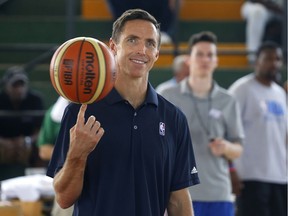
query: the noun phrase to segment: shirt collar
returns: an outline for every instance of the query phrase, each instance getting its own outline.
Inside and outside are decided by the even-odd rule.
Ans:
[[[181,94],[192,94],[192,91],[188,83],[188,78],[186,78],[180,82],[180,88]],[[211,95],[212,98],[215,97],[215,96],[219,90],[219,86],[215,80],[213,80],[213,85]]]

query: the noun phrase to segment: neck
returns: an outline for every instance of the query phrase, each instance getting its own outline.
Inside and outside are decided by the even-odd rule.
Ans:
[[[137,80],[129,82],[125,81],[126,82],[120,82],[122,81],[118,79],[115,83],[115,87],[116,89],[122,97],[130,103],[135,109],[141,105],[144,101],[146,96],[147,90],[147,82],[143,82],[142,80]]]
[[[268,87],[271,86],[272,82],[271,80],[265,79],[262,78],[256,75],[255,77],[257,81],[263,85],[268,86]]]
[[[192,90],[194,95],[198,97],[204,98],[205,97],[209,94],[212,88],[213,80],[210,78],[204,77],[206,78],[197,77],[193,77],[193,76],[189,78],[189,85]]]

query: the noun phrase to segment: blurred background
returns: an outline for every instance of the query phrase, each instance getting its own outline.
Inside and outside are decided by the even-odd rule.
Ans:
[[[108,4],[105,0],[51,0],[47,1],[41,0],[0,0],[0,77],[5,70],[11,66],[16,65],[24,66],[29,76],[31,87],[40,90],[45,96],[45,106],[48,107],[56,101],[57,95],[50,83],[49,72],[49,64],[52,54],[59,45],[71,38],[79,36],[87,36],[96,38],[105,42],[109,40],[111,32],[113,19]],[[219,67],[214,76],[222,87],[227,87],[238,78],[251,72],[251,67],[247,61],[245,45],[245,20],[241,17],[240,10],[244,0],[182,0],[181,3],[176,4],[175,22],[173,24],[175,42],[161,45],[161,54],[159,59],[150,75],[150,81],[155,87],[160,83],[168,79],[172,76],[171,69],[171,64],[175,55],[186,52],[187,42],[191,35],[200,31],[207,30],[214,32],[218,36],[219,46]],[[287,16],[285,16],[282,34],[281,44],[285,53],[287,53],[287,33]],[[286,65],[282,74],[282,82],[287,79]]]
[[[9,68],[19,66],[24,69],[29,79],[30,88],[37,90],[44,96],[44,111],[28,113],[29,115],[43,118],[46,110],[57,101],[58,96],[50,81],[49,66],[52,55],[57,48],[68,39],[80,36],[92,37],[107,43],[111,35],[114,17],[110,9],[109,1],[101,0],[0,0],[0,80]],[[247,58],[248,54],[246,46],[246,21],[241,15],[241,7],[246,0],[172,0],[174,4],[173,10],[174,16],[170,31],[171,41],[166,42],[161,45],[160,56],[150,74],[150,82],[155,87],[172,77],[172,63],[175,56],[186,53],[190,36],[201,31],[212,31],[218,36],[218,42],[219,66],[214,74],[214,78],[220,86],[227,88],[237,79],[253,71],[253,65]],[[265,27],[265,33],[262,40],[272,39],[281,45],[284,55],[284,65],[281,71],[281,75],[277,81],[282,86],[287,79],[287,0],[283,0],[284,4],[282,19],[278,22],[268,22]],[[29,207],[27,211],[33,212],[33,216],[44,215],[50,215],[53,197],[48,199],[46,209],[38,202],[31,207],[26,202],[25,207]],[[43,168],[47,165],[47,161],[41,161],[33,166]],[[30,171],[45,175],[45,170],[30,169]],[[15,113],[4,112],[1,117],[10,115],[15,117]],[[50,193],[51,182],[47,182],[48,189]],[[36,149],[35,158],[37,158],[38,151]],[[154,0],[158,3],[163,0]],[[32,215],[28,212],[25,216]],[[4,87],[2,82],[0,88]],[[39,211],[37,215],[35,208]],[[22,115],[22,111],[17,114]]]

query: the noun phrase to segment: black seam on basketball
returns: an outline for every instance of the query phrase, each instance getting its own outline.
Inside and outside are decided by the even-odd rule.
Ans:
[[[76,90],[76,96],[79,103],[80,103],[79,88],[80,85],[79,80],[80,80],[79,78],[79,74],[78,74],[80,70],[81,64],[80,60],[81,58],[83,45],[85,41],[85,38],[83,38],[83,41],[82,39],[79,51],[78,58],[77,64],[78,63],[77,69],[76,84],[75,88]]]
[[[97,91],[99,87],[99,83],[101,78],[103,75],[102,76],[101,71],[100,64],[101,66],[99,56],[97,53],[98,67],[98,76],[97,89],[96,87],[95,92]],[[100,94],[99,94],[97,99],[96,100],[97,102],[98,98],[100,98],[102,93],[105,86],[106,77],[105,76],[104,84],[100,92]],[[102,46],[99,42],[98,44],[101,50],[102,54],[104,57],[105,60],[105,53],[102,48]],[[106,64],[106,61],[103,62]]]

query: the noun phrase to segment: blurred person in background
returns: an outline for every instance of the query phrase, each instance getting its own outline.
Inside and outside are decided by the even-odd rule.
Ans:
[[[232,185],[229,170],[229,162],[240,156],[242,152],[242,148],[243,130],[238,105],[235,99],[224,89],[217,84],[213,79],[213,74],[218,64],[217,49],[217,38],[215,34],[211,32],[201,32],[191,36],[189,43],[189,66],[190,72],[189,76],[178,84],[163,91],[162,95],[171,102],[177,106],[183,111],[187,118],[193,143],[201,184],[189,189],[193,203],[195,215],[200,216],[234,216],[234,202],[232,192]]]
[[[237,99],[240,105],[241,115],[245,133],[245,138],[243,144],[244,151],[241,157],[234,162],[235,166],[242,181],[243,186],[237,201],[238,216],[287,216],[287,142],[286,138],[287,134],[287,123],[286,94],[282,87],[275,82],[277,75],[280,71],[283,61],[282,50],[278,45],[272,42],[266,42],[262,44],[257,52],[254,72],[241,78],[231,85],[229,90]]]
[[[114,20],[121,16],[123,12],[129,9],[139,8],[145,10],[154,16],[158,21],[161,25],[161,43],[164,44],[172,43],[173,35],[173,23],[175,20],[175,16],[177,8],[176,5],[178,1],[180,7],[183,0],[138,0],[137,1],[133,0],[107,0],[109,5],[110,10],[113,16]]]
[[[288,108],[288,80],[287,80],[283,83],[283,86],[282,84],[284,91],[285,89],[286,97],[286,103]]]
[[[263,40],[265,36],[265,31],[267,24],[271,21],[274,26],[270,27],[276,31],[280,31],[279,35],[282,36],[281,33],[282,24],[279,24],[284,17],[283,15],[284,9],[284,0],[246,0],[243,4],[241,8],[241,13],[242,17],[246,20],[246,48],[249,53],[248,57],[249,63],[253,65],[255,61],[255,53],[259,47]],[[274,40],[270,36],[269,40]]]
[[[2,88],[0,94],[0,159],[0,180],[2,180],[25,175],[25,168],[33,166],[37,166],[39,161],[40,161],[35,143],[37,139],[43,116],[44,108],[43,98],[39,93],[29,89],[29,80],[27,75],[22,67],[14,66],[6,71],[2,79]]]
[[[287,80],[283,83],[283,87],[287,95],[288,93],[288,80]]]
[[[172,68],[173,77],[170,79],[164,82],[159,84],[156,88],[156,92],[160,94],[161,94],[162,91],[171,86],[175,85],[185,78],[189,75],[189,67],[187,63],[188,57],[190,56],[186,55],[179,55],[174,58]]]
[[[47,111],[44,118],[40,131],[39,136],[37,141],[37,145],[39,149],[39,155],[41,159],[48,162],[51,158],[56,140],[59,132],[62,118],[63,115],[66,107],[69,103],[70,102],[62,97],[59,97],[56,102],[56,103],[51,106]],[[73,206],[70,207],[66,209],[62,209],[54,199],[54,201],[51,216],[71,216],[73,212]]]
[[[41,128],[37,142],[37,145],[39,149],[39,155],[42,160],[49,161],[51,158],[53,151],[55,142],[59,132],[61,120],[65,109],[69,102],[65,99],[63,97],[59,97],[55,103],[46,111],[44,119]]]

